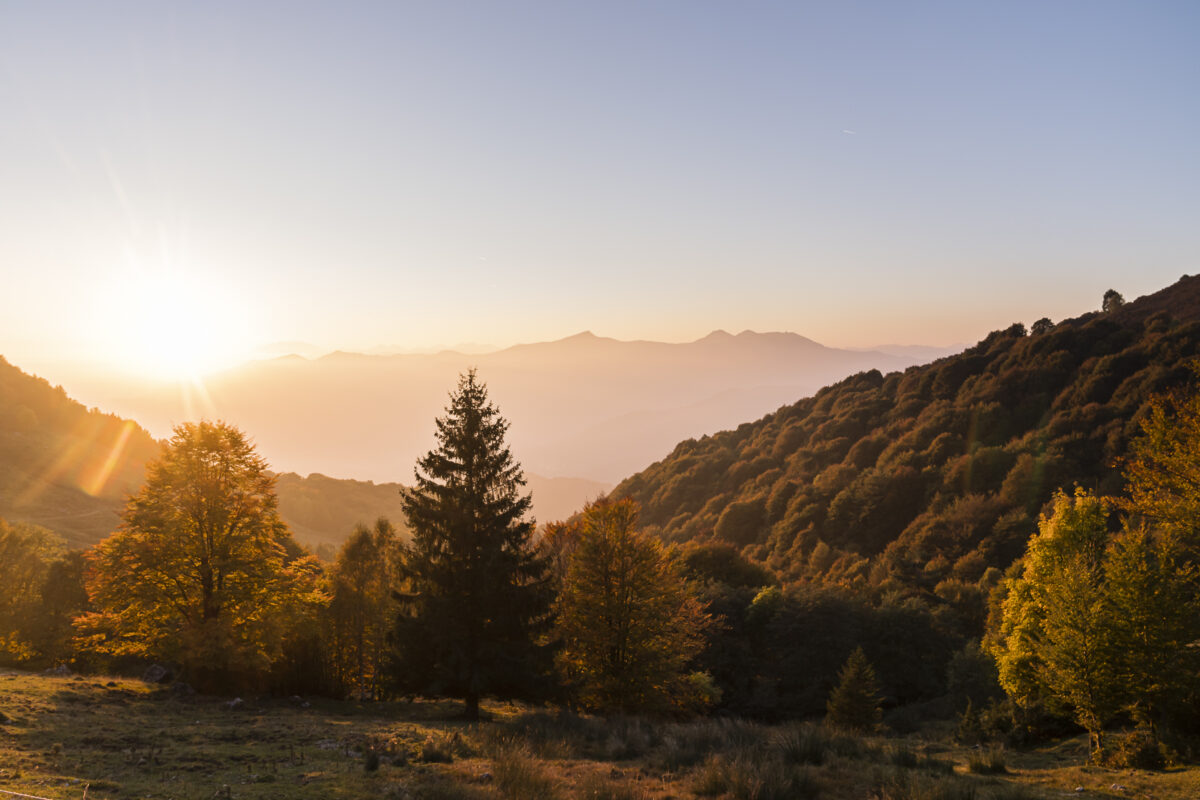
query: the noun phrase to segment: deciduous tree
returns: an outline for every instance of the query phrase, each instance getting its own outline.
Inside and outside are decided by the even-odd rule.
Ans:
[[[680,711],[703,704],[707,679],[690,673],[691,661],[702,650],[708,617],[658,540],[641,534],[636,527],[637,509],[632,500],[593,503],[584,512],[578,539],[559,599],[559,630],[563,643],[558,664],[579,705],[590,710],[634,712]]]
[[[393,524],[381,517],[371,529],[360,524],[342,547],[330,576],[330,648],[336,679],[360,699],[378,699],[387,651],[386,637],[392,626],[395,608],[392,594],[398,587],[400,545]]]
[[[1073,714],[1078,722],[1090,732],[1093,754],[1101,747],[1103,728],[1121,707],[1124,696],[1117,669],[1112,605],[1104,583],[1104,557],[1108,542],[1108,511],[1103,500],[1080,488],[1072,498],[1059,491],[1055,498],[1053,514],[1040,520],[1039,533],[1030,540],[1020,577],[1009,578],[999,634],[991,639],[1003,688],[1017,701],[1028,704],[1040,697],[1048,697]]]
[[[244,434],[229,424],[206,422],[178,425],[157,460],[148,465],[145,485],[127,504],[119,530],[94,548],[88,591],[98,610],[79,620],[84,643],[102,652],[167,660],[181,664],[189,680],[206,689],[259,680],[278,653],[293,607],[311,594],[314,571],[291,542],[290,534],[277,513],[273,477]]]
[[[1200,392],[1194,390],[1156,396],[1151,402],[1149,412],[1141,421],[1141,434],[1130,442],[1129,456],[1124,461],[1124,473],[1128,488],[1128,497],[1122,504],[1127,511],[1182,539],[1180,544],[1190,551],[1193,559],[1200,561]],[[1193,369],[1200,377],[1200,363],[1193,363]]]
[[[37,633],[32,624],[41,610],[43,589],[52,565],[63,552],[63,541],[45,528],[17,523],[10,524],[0,519],[0,658],[13,664],[33,660],[39,653],[35,641]]]

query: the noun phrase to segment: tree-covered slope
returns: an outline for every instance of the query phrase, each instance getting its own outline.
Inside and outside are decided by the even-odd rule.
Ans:
[[[59,534],[73,547],[86,547],[114,530],[125,496],[142,483],[145,462],[157,454],[158,446],[149,433],[131,421],[90,409],[69,398],[61,387],[53,387],[43,379],[26,374],[0,357],[0,517],[42,525]]]
[[[378,517],[386,517],[408,538],[401,500],[401,485],[397,483],[381,483],[333,478],[317,473],[302,477],[294,473],[282,473],[275,480],[281,518],[285,520],[298,541],[316,550],[325,544],[334,549],[321,554],[332,556],[358,524],[371,525]]]
[[[24,372],[0,357],[0,519],[38,524],[60,535],[71,548],[87,548],[115,531],[127,498],[143,484],[146,463],[159,455],[159,443],[135,422],[83,406],[43,379]],[[278,476],[277,491],[281,516],[301,542],[315,547],[327,543],[335,548],[350,535],[356,523],[371,524],[379,516],[388,516],[398,527],[403,525],[398,485],[334,479],[316,473],[305,478],[290,473]]]
[[[620,483],[612,495],[639,501],[644,521],[669,540],[725,540],[775,568],[788,580],[819,578],[847,584],[939,588],[939,594],[975,583],[989,565],[1003,567],[1021,554],[1040,510],[1056,488],[1078,484],[1109,494],[1121,490],[1120,459],[1151,395],[1186,383],[1191,375],[1186,363],[1200,352],[1200,277],[1186,277],[1171,287],[1107,313],[1093,313],[1054,325],[1039,321],[1030,334],[1019,324],[992,334],[959,355],[884,376],[877,371],[857,374],[761,419],[709,437],[681,442],[667,458]]]

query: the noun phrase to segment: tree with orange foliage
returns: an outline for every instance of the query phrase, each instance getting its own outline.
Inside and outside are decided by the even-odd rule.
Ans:
[[[209,690],[259,682],[280,653],[287,626],[314,597],[317,568],[311,557],[304,557],[278,515],[273,476],[244,433],[225,423],[201,422],[178,425],[158,460],[148,465],[146,484],[128,501],[120,529],[93,550],[87,591],[98,610],[77,620],[81,645],[103,653],[159,659],[179,664],[190,682]]]
[[[689,672],[689,666],[704,646],[704,632],[710,620],[660,541],[637,531],[637,506],[632,500],[593,503],[586,508],[559,598],[558,625],[563,647],[559,655],[560,670],[577,703],[585,709],[630,712],[677,712],[698,708],[713,700],[715,690],[707,675]]]

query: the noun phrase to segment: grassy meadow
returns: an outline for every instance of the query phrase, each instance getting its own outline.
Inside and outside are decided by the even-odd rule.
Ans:
[[[1151,772],[1086,767],[1083,736],[1028,752],[956,746],[937,732],[903,738],[838,736],[811,724],[768,726],[722,719],[679,722],[595,718],[507,704],[487,704],[488,722],[469,724],[455,719],[461,707],[451,702],[350,703],[294,698],[249,699],[231,708],[231,699],[186,694],[124,678],[41,675],[11,671],[0,674],[0,796],[25,795],[54,799],[156,798],[188,800],[223,798],[588,798],[599,800],[706,797],[763,800],[790,798],[877,798],[881,800],[976,800],[1061,797],[1182,799],[1200,796],[1200,767]]]

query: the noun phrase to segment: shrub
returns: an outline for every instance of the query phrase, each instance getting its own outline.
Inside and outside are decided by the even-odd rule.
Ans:
[[[980,716],[976,710],[972,700],[968,699],[966,708],[959,718],[954,737],[957,742],[964,744],[979,744],[986,738]]]
[[[1115,768],[1128,768],[1154,770],[1164,769],[1168,763],[1164,747],[1149,730],[1140,729],[1123,735],[1111,737],[1108,743],[1098,757],[1099,762],[1104,766]]]

